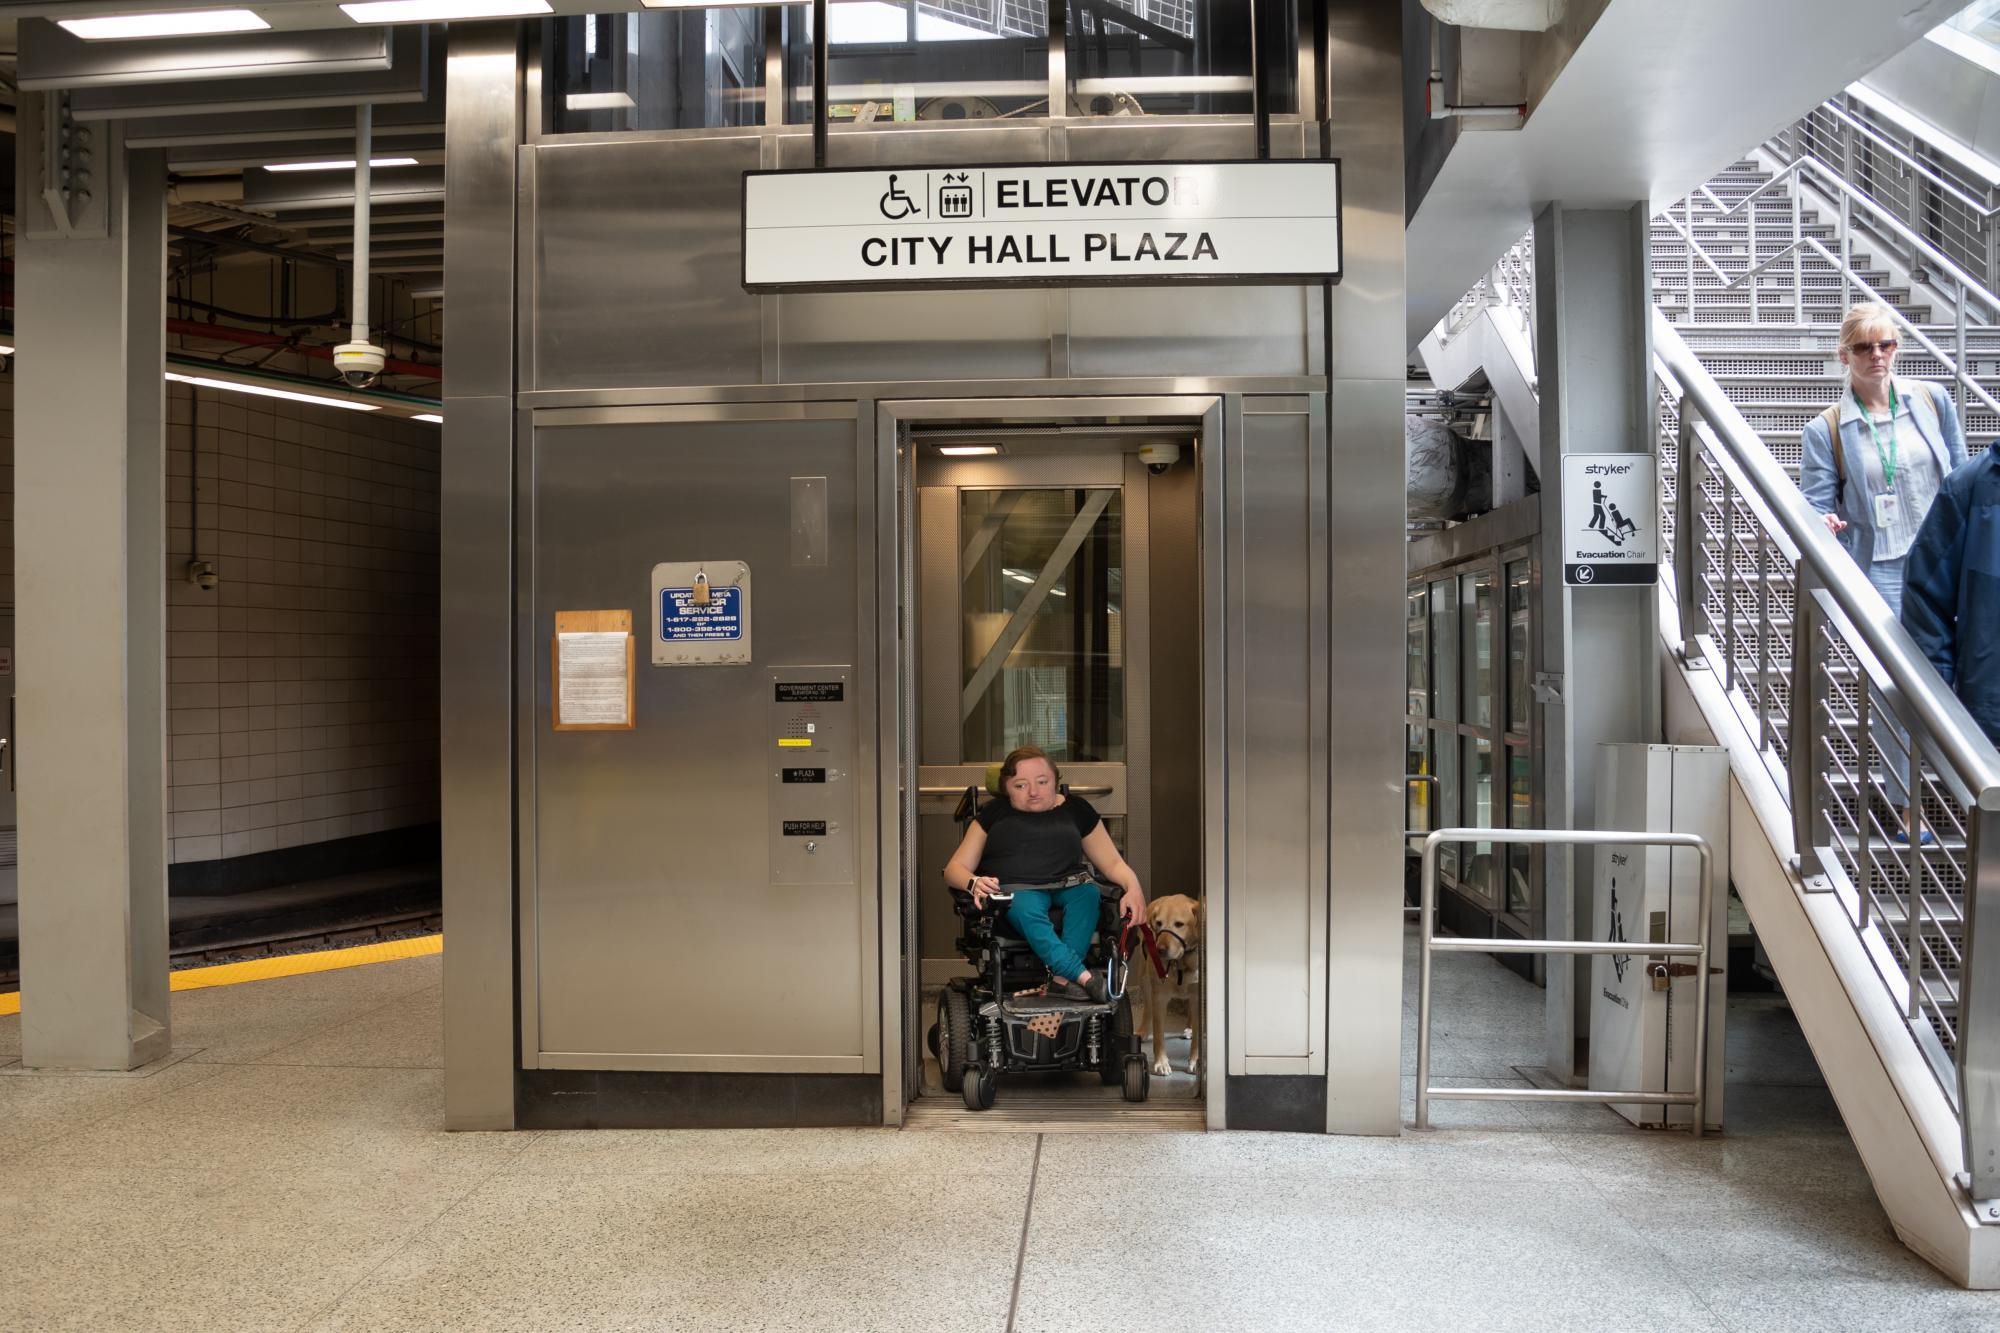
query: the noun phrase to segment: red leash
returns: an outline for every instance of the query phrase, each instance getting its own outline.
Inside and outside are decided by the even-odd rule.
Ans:
[[[1125,923],[1119,940],[1119,953],[1129,962],[1132,952],[1131,942],[1133,931],[1138,930],[1146,952],[1154,967],[1158,978],[1164,980],[1168,971],[1159,950],[1155,933],[1147,921],[1133,920]]]

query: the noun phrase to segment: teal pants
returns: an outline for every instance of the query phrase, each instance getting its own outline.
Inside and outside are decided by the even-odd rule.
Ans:
[[[1026,940],[1055,976],[1074,981],[1086,967],[1084,959],[1099,917],[1100,890],[1095,883],[1088,882],[1060,890],[1016,890],[1008,915],[1016,931]],[[1060,935],[1051,923],[1051,907],[1059,905],[1063,911],[1063,923]]]

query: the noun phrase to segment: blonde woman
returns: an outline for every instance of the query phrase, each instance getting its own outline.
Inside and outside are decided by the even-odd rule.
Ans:
[[[1900,337],[1892,312],[1878,303],[1860,303],[1849,309],[1841,326],[1839,357],[1846,374],[1836,404],[1806,424],[1802,433],[1801,490],[1898,618],[1902,611],[1906,558],[1945,479],[1965,458],[1965,439],[1950,396],[1933,384],[1894,374]],[[1884,747],[1888,796],[1909,821],[1907,737],[1878,695],[1875,707],[1897,741]],[[1907,842],[1907,832],[1891,835]]]
[[[1900,338],[1892,313],[1877,303],[1853,305],[1841,325],[1839,357],[1846,374],[1836,406],[1807,423],[1802,435],[1801,490],[1896,614],[1900,616],[1906,556],[1946,475],[1965,460],[1964,436],[1950,397],[1935,385],[1894,375]]]

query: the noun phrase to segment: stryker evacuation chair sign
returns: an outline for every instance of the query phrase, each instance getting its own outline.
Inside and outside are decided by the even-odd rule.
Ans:
[[[1332,160],[1207,163],[1128,163],[746,172],[744,178],[743,286],[750,291],[1130,283],[1162,285],[1176,282],[1281,283],[1338,281],[1341,271],[1339,162]]]
[[[1565,584],[1572,586],[1647,585],[1657,582],[1660,511],[1655,456],[1642,453],[1565,455],[1562,461],[1562,546]]]

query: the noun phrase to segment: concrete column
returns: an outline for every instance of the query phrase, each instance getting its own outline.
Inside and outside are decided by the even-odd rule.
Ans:
[[[1539,213],[1534,226],[1542,473],[1540,668],[1537,682],[1541,817],[1544,828],[1595,828],[1598,748],[1602,743],[1655,741],[1659,731],[1659,664],[1655,586],[1566,589],[1562,583],[1561,457],[1573,453],[1654,452],[1657,439],[1657,397],[1650,342],[1649,209],[1644,203],[1625,208],[1570,209],[1556,202]],[[1547,1010],[1548,1069],[1557,1076],[1579,1082],[1584,1076],[1582,1045],[1589,1035],[1589,957],[1548,959]],[[1592,938],[1592,854],[1551,848],[1545,861],[1546,927],[1550,938]]]
[[[19,869],[24,1061],[28,1066],[123,1070],[163,1057],[170,1046],[166,901],[163,359],[164,355],[165,163],[157,151],[125,156],[115,125],[93,127],[94,203],[67,233],[44,201],[38,138],[33,114],[23,116],[20,163],[21,232],[17,247],[16,545],[18,655]]]

